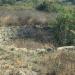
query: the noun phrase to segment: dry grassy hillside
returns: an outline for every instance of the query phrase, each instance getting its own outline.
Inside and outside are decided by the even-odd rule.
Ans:
[[[51,22],[55,21],[56,14],[54,13],[50,13],[50,14],[45,12],[33,10],[20,10],[22,9],[16,10],[9,10],[7,9],[3,10],[3,8],[0,12],[0,25],[3,26],[13,26],[22,25],[20,26],[28,24],[26,25],[47,25],[49,20]]]
[[[33,50],[29,50],[25,48],[17,48],[13,46],[0,46],[0,75],[74,75],[75,73],[75,49],[71,50],[73,49],[67,49],[55,50],[39,49]]]
[[[75,46],[70,46],[71,45],[75,45],[75,32],[74,34],[75,26],[75,9],[74,11],[75,6],[71,0],[1,0],[0,1],[0,75],[75,75]],[[65,46],[63,47],[57,47],[59,46]],[[2,4],[1,1],[3,2]],[[68,44],[69,46],[67,46]],[[15,2],[12,2],[13,1]]]
[[[9,45],[13,44],[18,47],[34,48],[37,49],[35,48],[40,48],[49,47],[49,46],[53,47],[54,38],[53,37],[53,30],[49,28],[46,27],[48,27],[48,23],[54,23],[56,20],[56,13],[51,13],[49,14],[48,12],[44,12],[35,10],[26,10],[22,9],[24,10],[19,9],[15,10],[9,9],[5,8],[7,9],[2,9],[0,8],[1,11],[0,12],[0,32],[3,36],[0,35],[0,36],[2,39],[0,43],[3,43],[5,41],[6,43],[6,40]],[[16,39],[12,39],[14,36],[15,35],[17,35],[17,38]],[[7,39],[9,38],[10,39],[11,39],[13,40],[8,41]],[[3,31],[2,33],[1,31],[2,29]],[[18,31],[17,29],[18,27]]]

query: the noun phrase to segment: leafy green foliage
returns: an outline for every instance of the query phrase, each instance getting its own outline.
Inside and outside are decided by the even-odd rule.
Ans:
[[[54,2],[44,1],[43,2],[37,5],[36,8],[38,10],[50,12],[57,12],[57,9],[55,5],[54,6],[55,3]]]
[[[36,9],[43,11],[48,11],[48,7],[49,9],[48,5],[49,7],[48,2],[47,4],[45,0],[44,2],[37,6]]]
[[[72,34],[71,30],[75,30],[75,21],[74,23],[75,19],[75,16],[73,12],[71,11],[66,11],[64,8],[64,11],[60,13],[61,14],[57,16],[57,22],[56,27],[55,36],[59,44],[64,45],[68,45],[75,44],[75,42],[72,42],[75,40],[74,36],[75,38],[75,34]]]

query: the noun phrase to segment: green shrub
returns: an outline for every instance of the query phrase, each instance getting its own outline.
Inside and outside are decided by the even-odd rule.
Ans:
[[[50,12],[56,12],[57,10],[54,4],[55,4],[55,2],[43,1],[43,2],[37,5],[36,8],[38,10]]]
[[[75,21],[75,15],[74,17],[73,13],[69,13],[69,10],[67,13],[63,13],[57,16],[57,23],[55,29],[55,38],[60,45],[71,45],[75,43],[72,41],[75,40],[74,38],[75,36],[75,34],[73,34],[72,35],[71,30],[75,30],[75,24],[74,19]]]
[[[36,7],[37,10],[46,11],[48,11],[48,5],[44,0],[44,2],[37,6]]]

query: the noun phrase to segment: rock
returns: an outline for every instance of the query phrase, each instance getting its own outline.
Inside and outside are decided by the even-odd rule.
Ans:
[[[46,49],[37,49],[37,52],[46,52]]]
[[[58,47],[57,50],[75,50],[75,46],[64,46],[62,47]]]

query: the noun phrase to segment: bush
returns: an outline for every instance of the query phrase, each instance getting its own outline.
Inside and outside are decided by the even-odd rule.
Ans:
[[[57,9],[56,8],[54,4],[55,4],[55,3],[47,1],[43,1],[42,3],[37,5],[36,8],[38,10],[50,12],[56,12]]]
[[[72,12],[71,14],[67,13],[66,15],[66,13],[62,13],[62,14],[57,16],[57,23],[55,29],[55,38],[60,45],[71,45],[75,43],[72,41],[75,40],[74,38],[75,36],[75,34],[73,34],[72,35],[71,30],[74,30],[75,28],[75,23],[73,21],[75,20],[75,16],[72,15]]]
[[[48,5],[44,0],[44,2],[37,6],[36,7],[37,10],[46,11],[48,11]]]

